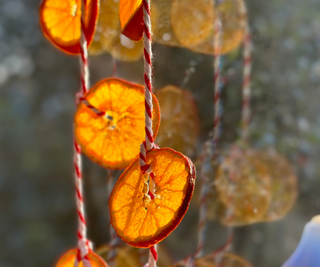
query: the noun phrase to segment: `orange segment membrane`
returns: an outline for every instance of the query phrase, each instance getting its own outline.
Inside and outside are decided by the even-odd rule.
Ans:
[[[151,167],[155,176],[154,180],[147,175],[141,173],[138,158],[122,173],[111,194],[109,202],[109,207],[111,222],[119,237],[131,246],[147,248],[159,242],[169,235],[179,224],[187,210],[192,196],[195,182],[195,168],[191,161],[180,153],[168,148],[154,149],[147,153],[147,162]],[[150,197],[149,190],[152,191],[153,198]]]

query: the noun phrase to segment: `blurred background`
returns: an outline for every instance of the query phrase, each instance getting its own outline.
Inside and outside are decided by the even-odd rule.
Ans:
[[[72,121],[75,110],[74,97],[80,86],[79,61],[76,56],[67,56],[52,46],[42,34],[38,19],[39,0],[1,0],[0,11],[0,235],[0,267],[18,266],[29,267],[54,266],[57,259],[66,249],[76,247],[77,219],[75,205],[72,158]],[[253,63],[252,106],[253,110],[252,129],[253,133],[252,147],[272,146],[290,159],[298,177],[299,195],[295,205],[286,218],[270,223],[262,223],[236,228],[233,252],[242,256],[255,266],[264,267],[278,267],[285,261],[295,248],[300,238],[304,225],[315,215],[320,213],[320,108],[319,102],[320,88],[320,4],[319,0],[269,0],[247,0],[250,25],[252,29],[254,46]],[[169,47],[155,44],[155,87],[160,88],[169,84],[179,85],[193,93],[199,110],[201,134],[198,154],[212,127],[213,114],[213,57],[195,53],[186,49]],[[107,171],[84,158],[85,196],[87,209],[89,237],[97,246],[107,243],[109,239],[107,196]],[[224,75],[226,82],[223,94],[224,111],[222,141],[227,144],[235,141],[238,137],[241,106],[242,63],[240,50],[236,50],[225,58]],[[181,224],[163,243],[167,248],[173,260],[180,260],[194,252],[197,244],[197,232],[198,212],[197,203],[193,203]],[[91,84],[112,75],[113,58],[106,54],[90,57]],[[131,63],[118,61],[117,76],[135,82],[142,83],[143,64],[141,60]],[[227,229],[215,222],[210,222],[204,252],[208,253],[224,244]]]

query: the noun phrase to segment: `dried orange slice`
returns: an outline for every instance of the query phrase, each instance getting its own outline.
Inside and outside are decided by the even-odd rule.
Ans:
[[[259,221],[261,217],[265,214],[269,206],[271,199],[271,180],[268,171],[267,166],[257,158],[257,152],[250,149],[241,148],[235,145],[233,145],[224,155],[224,157],[217,169],[216,174],[215,182],[219,200],[220,200],[225,210],[224,214],[220,214],[220,220],[223,224],[232,225],[240,225],[252,223]]]
[[[195,169],[190,159],[175,151],[169,148],[164,148],[160,149],[153,149],[147,153],[147,162],[151,167],[155,176],[154,180],[147,182],[148,176],[141,173],[139,165],[139,159],[136,159],[122,174],[115,185],[109,200],[109,207],[111,222],[119,237],[129,244],[136,247],[147,248],[159,242],[169,235],[179,224],[187,210],[192,196],[195,182]],[[148,194],[149,190],[149,186],[154,189],[153,193],[154,197],[152,200]]]
[[[79,44],[81,32],[81,0],[43,0],[40,9],[40,23],[45,36],[57,47],[63,51],[70,54],[76,54],[80,53],[80,44]],[[88,45],[91,43],[95,29],[99,11],[99,0],[87,1],[86,11],[87,13],[83,27],[84,34],[85,33]]]
[[[76,259],[78,251],[77,249],[72,249],[74,250],[70,250],[61,257],[56,265],[56,267],[74,267],[74,263]],[[108,266],[104,261],[102,258],[92,251],[90,251],[88,255],[88,257],[92,267],[108,267]],[[84,266],[82,262],[80,262],[78,266],[81,267],[83,267]]]
[[[75,136],[85,154],[95,162],[109,169],[119,169],[124,168],[137,157],[139,153],[140,145],[145,137],[145,120],[144,107],[145,99],[143,86],[135,84],[122,80],[114,78],[110,78],[101,81],[92,88],[85,96],[88,102],[99,110],[106,113],[104,116],[98,116],[83,103],[79,104],[74,118],[75,128]],[[158,102],[153,94],[153,132],[155,137],[157,133],[160,121],[160,112]]]
[[[135,41],[139,41],[142,38],[143,34],[143,9],[142,0],[120,0],[119,7],[119,15],[122,33],[130,39]]]
[[[125,61],[134,61],[138,60],[142,57],[143,53],[143,40],[142,40],[135,42],[128,38],[124,35],[120,33],[116,39],[110,52],[113,57],[118,60]]]
[[[260,159],[267,165],[270,176],[272,180],[272,193],[271,202],[267,211],[264,217],[263,216],[263,221],[271,221],[279,219],[286,215],[293,205],[296,199],[297,195],[297,178],[294,172],[292,167],[286,158],[272,150],[265,153],[260,153]]]
[[[214,23],[214,4],[212,0],[172,0],[171,13],[171,19],[172,27],[174,31],[177,38],[182,45],[188,47],[197,45],[206,39],[212,31]]]
[[[159,102],[161,110],[161,125],[156,141],[160,147],[170,147],[190,157],[194,154],[194,153],[199,132],[199,119],[197,109],[194,98],[190,92],[171,85],[170,85],[156,91],[155,94]]]
[[[237,48],[241,43],[243,39],[245,27],[246,19],[246,15],[242,12],[243,8],[242,7],[244,4],[243,0],[225,0],[216,6],[217,13],[220,17],[222,26],[222,41],[220,53],[222,54],[226,54]],[[188,48],[196,52],[207,54],[217,54],[214,50],[214,32],[215,30],[213,26],[211,33],[206,40],[195,46],[188,46]]]

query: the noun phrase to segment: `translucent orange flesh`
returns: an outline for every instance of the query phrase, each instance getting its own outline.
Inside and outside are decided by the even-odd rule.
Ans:
[[[72,249],[74,250],[71,250],[66,253],[61,257],[56,265],[56,267],[74,267],[74,263],[76,259],[77,253],[77,249]],[[90,261],[92,267],[108,267],[108,266],[101,257],[94,253],[95,252],[90,251],[88,255],[88,257]],[[83,263],[81,261],[78,266],[79,267],[84,267]]]
[[[223,205],[224,209],[224,214],[220,214],[222,223],[230,225],[239,225],[256,222],[264,215],[268,208],[271,198],[271,180],[266,165],[257,159],[257,156],[254,151],[233,146],[218,167],[216,174],[216,188],[219,199]]]
[[[171,20],[172,26],[176,36],[181,44],[185,46],[194,46],[206,39],[212,30],[214,19],[213,0],[172,0],[171,13]]]
[[[124,28],[137,11],[141,5],[142,4],[142,0],[120,0],[119,6],[119,10],[120,10],[119,14],[121,29],[125,29]]]
[[[159,128],[159,132],[157,136],[156,143],[161,147],[170,147],[190,157],[194,154],[194,153],[199,131],[199,125],[198,123],[199,119],[197,110],[193,96],[190,92],[171,85],[170,85],[156,91],[155,94],[159,102],[161,113],[161,127]]]
[[[48,36],[51,39],[58,45],[65,47],[74,45],[78,44],[80,38],[81,30],[81,0],[45,0],[42,7],[41,12],[42,20],[42,24],[45,29]]]
[[[143,86],[138,85],[114,78],[109,78],[100,82],[91,89],[85,96],[89,103],[101,111],[105,112],[105,116],[98,116],[83,103],[79,105],[75,115],[75,135],[84,153],[95,162],[107,168],[114,169],[120,169],[124,168],[138,156],[141,143],[145,140],[145,99]],[[154,95],[153,97],[153,133],[155,138],[158,130],[160,119],[160,112],[158,103]]]
[[[152,200],[148,194],[148,176],[141,173],[138,159],[133,162],[123,173],[117,182],[111,194],[109,202],[109,206],[111,222],[117,233],[125,242],[133,246],[147,248],[159,242],[171,233],[179,224],[188,208],[193,191],[195,180],[195,170],[191,161],[180,153],[168,148],[150,150],[147,154],[147,163],[150,164],[155,176],[154,180],[149,180],[149,187],[155,197]]]

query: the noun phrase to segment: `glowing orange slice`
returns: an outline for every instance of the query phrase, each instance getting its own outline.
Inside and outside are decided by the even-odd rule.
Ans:
[[[197,45],[208,37],[212,30],[214,22],[214,5],[212,0],[172,0],[171,13],[171,21],[174,32],[180,43],[184,46],[188,47]]]
[[[155,142],[161,147],[170,147],[190,157],[194,154],[199,131],[199,119],[197,109],[194,98],[190,92],[179,88],[175,86],[170,85],[156,91],[155,94],[159,102],[161,110],[161,126]]]
[[[75,116],[75,136],[85,154],[95,162],[109,169],[123,169],[139,155],[140,144],[144,141],[145,135],[145,104],[144,87],[139,85],[115,78],[110,78],[101,81],[92,88],[85,96],[89,103],[101,111],[105,112],[105,116],[98,116],[82,102],[78,107]],[[155,137],[158,130],[160,119],[160,112],[158,103],[154,95],[153,97],[153,132]]]
[[[246,15],[242,12],[243,8],[242,7],[244,4],[243,0],[225,0],[216,6],[217,13],[220,17],[222,26],[222,35],[221,54],[226,54],[230,52],[239,47],[242,42],[244,34],[246,19]],[[196,52],[212,55],[218,53],[214,49],[214,35],[215,27],[213,27],[211,33],[207,39],[197,45],[193,46],[189,45],[187,47],[192,50]]]
[[[79,44],[81,32],[81,0],[43,0],[40,9],[40,23],[45,36],[57,47],[63,51],[70,54],[76,54],[80,53],[80,44]],[[98,0],[87,1],[86,10],[89,15],[85,16],[85,22],[83,25],[83,29],[89,46],[90,42],[91,43],[95,29],[99,11],[99,4]]]
[[[61,257],[56,265],[56,267],[74,267],[74,263],[76,259],[78,251],[77,249],[72,249],[74,250],[71,250],[66,253]],[[101,257],[96,254],[92,251],[90,251],[88,255],[88,257],[92,267],[108,267],[108,266]],[[84,266],[82,262],[80,262],[78,266],[81,267],[83,267]]]
[[[130,39],[135,41],[139,41],[142,38],[143,34],[143,9],[142,0],[120,0],[119,9],[119,13],[121,29],[122,33]]]
[[[232,225],[240,225],[252,223],[259,221],[266,212],[269,206],[271,198],[271,180],[266,165],[259,160],[255,151],[248,149],[244,149],[237,146],[232,146],[227,152],[221,163],[217,168],[215,182],[219,200],[220,200],[224,208],[224,214],[220,214],[220,219],[223,224]]]
[[[179,224],[187,210],[192,196],[195,182],[195,169],[190,159],[171,149],[167,148],[150,150],[147,154],[147,165],[149,163],[155,175],[155,179],[147,182],[148,176],[141,173],[139,165],[139,159],[137,159],[125,170],[118,180],[111,194],[109,201],[109,207],[111,222],[119,237],[131,246],[146,248],[151,246],[159,242],[169,235]],[[148,194],[150,184],[150,191],[153,187],[153,200]]]
[[[143,40],[137,41],[138,42],[133,41],[122,34],[119,33],[118,37],[116,39],[110,52],[113,57],[118,60],[127,62],[139,60],[142,57],[143,53]]]

